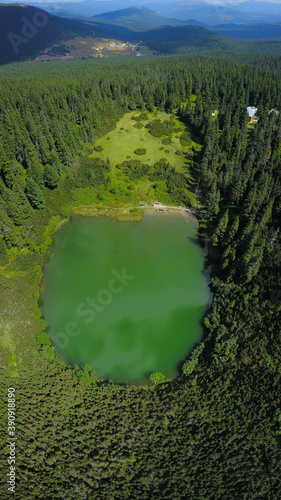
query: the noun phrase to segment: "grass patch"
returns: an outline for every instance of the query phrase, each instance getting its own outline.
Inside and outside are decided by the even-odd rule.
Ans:
[[[4,289],[8,289],[12,288],[13,285],[12,284],[11,280],[5,276],[4,275],[0,275],[0,287]]]
[[[113,178],[116,173],[113,168],[122,162],[127,156],[134,157],[134,151],[140,147],[141,142],[145,141],[145,146],[147,153],[143,157],[143,161],[151,165],[159,161],[163,155],[162,138],[155,138],[150,134],[148,129],[144,126],[140,129],[133,126],[141,122],[131,118],[136,116],[136,110],[124,115],[117,123],[115,129],[109,132],[100,138],[96,139],[96,145],[102,145],[103,151],[99,152],[99,157],[105,160],[109,157]],[[175,131],[169,138],[172,142],[170,145],[169,163],[179,172],[186,172],[186,168],[188,163],[184,155],[180,157],[177,153],[180,149],[184,152],[188,152],[188,148],[182,146],[180,142],[180,137],[182,133],[187,131],[191,136],[193,148],[198,151],[201,149],[201,145],[196,141],[196,137],[192,134],[192,130],[175,117],[170,114],[163,112],[159,112],[153,113],[145,112],[146,120],[143,120],[143,124],[146,125],[148,121],[152,121],[156,117],[162,121],[168,120],[172,118],[175,123]],[[92,156],[97,156],[95,151]],[[124,129],[127,134],[122,133]]]
[[[13,344],[10,335],[8,331],[4,331],[6,332],[1,332],[0,340],[0,344],[3,348],[8,350],[12,352],[13,350]]]

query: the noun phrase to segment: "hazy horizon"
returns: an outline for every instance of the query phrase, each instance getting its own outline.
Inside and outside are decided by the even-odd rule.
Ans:
[[[171,3],[179,3],[183,6],[185,4],[187,5],[194,4],[198,1],[199,4],[202,1],[206,3],[218,5],[221,4],[238,5],[244,3],[252,2],[265,3],[270,3],[281,4],[281,0],[197,0],[192,1],[192,0],[180,2],[179,0],[169,0],[163,3],[173,4]],[[31,1],[21,2],[26,5],[33,4],[56,4],[58,5],[70,3],[81,3],[87,1],[85,0],[29,0]],[[121,0],[116,3],[116,10],[118,9],[118,5],[131,4],[132,7],[137,6],[151,5],[151,0]],[[18,3],[14,0],[5,0],[4,4],[15,4]],[[105,3],[113,3],[109,0],[94,0],[94,2]],[[162,5],[164,0],[153,0],[153,4],[157,4]]]

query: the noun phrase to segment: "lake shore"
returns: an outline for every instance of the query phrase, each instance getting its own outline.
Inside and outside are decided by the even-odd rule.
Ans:
[[[186,214],[188,218],[190,218],[195,221],[198,222],[196,217],[193,212],[189,209],[183,207],[167,206],[161,204],[157,206],[139,207],[107,207],[85,206],[75,207],[72,211],[71,216],[82,216],[95,217],[102,215],[115,218],[121,221],[140,221],[144,215],[148,216],[170,216],[176,213],[181,214],[181,215]]]

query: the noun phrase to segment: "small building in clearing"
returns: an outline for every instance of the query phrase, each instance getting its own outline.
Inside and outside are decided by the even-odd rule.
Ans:
[[[258,112],[258,107],[252,106],[248,106],[247,109],[247,113],[250,119],[250,123],[251,122],[256,119],[256,115],[255,117],[257,110]]]

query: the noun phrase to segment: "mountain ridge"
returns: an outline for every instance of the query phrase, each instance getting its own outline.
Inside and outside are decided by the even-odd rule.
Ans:
[[[119,26],[128,27],[133,30],[140,31],[148,30],[153,27],[168,25],[180,25],[184,24],[180,21],[175,19],[165,17],[158,14],[152,10],[141,6],[136,6],[125,9],[118,9],[113,11],[107,12],[94,16],[84,19],[90,21],[101,22],[118,25]]]
[[[151,9],[159,15],[180,21],[183,19],[194,19],[209,25],[213,25],[227,23],[243,24],[256,23],[270,23],[281,20],[281,5],[276,3],[251,0],[247,2],[237,4],[232,2],[225,4],[220,3],[214,4],[209,3],[203,0],[199,0],[191,2],[174,1],[159,3],[153,2],[148,2],[148,0],[135,0],[141,6]],[[116,10],[116,2],[109,0],[97,1],[99,0],[83,0],[79,2],[47,3],[49,2],[40,3],[31,0],[29,4],[44,9],[57,15],[59,11],[65,11],[67,16],[74,15],[79,18],[92,17],[112,11]],[[118,3],[118,10],[131,8],[132,4],[127,0],[120,0]]]
[[[92,27],[87,25],[79,20],[71,20],[60,18],[43,10],[36,7],[27,6],[23,4],[7,4],[0,4],[0,64],[2,64],[24,60],[37,55],[45,49],[51,44],[66,37],[82,36],[86,36],[92,31]]]

